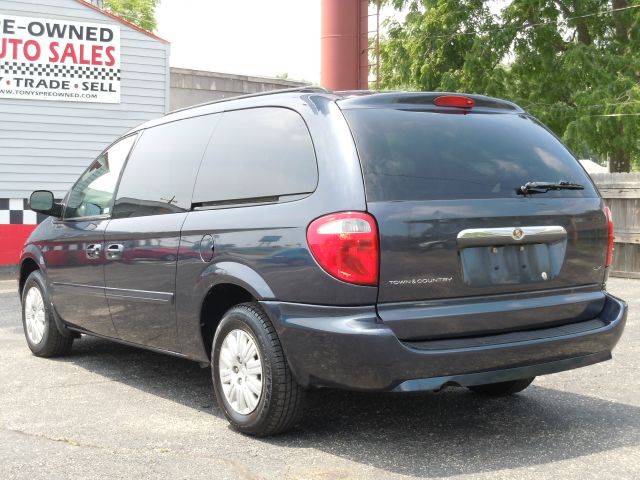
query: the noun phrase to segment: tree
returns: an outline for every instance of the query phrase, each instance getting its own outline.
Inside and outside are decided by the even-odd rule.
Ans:
[[[155,9],[160,0],[104,0],[104,9],[109,12],[129,22],[134,24],[147,31],[154,31],[158,25],[155,16]]]
[[[515,101],[548,125],[576,151],[590,151],[609,158],[612,171],[629,171],[633,162],[640,163],[640,0],[512,0],[496,14],[494,0],[386,0],[389,5],[408,11],[404,22],[390,22],[380,47],[381,65],[380,81],[383,88],[405,88],[442,91],[464,91],[502,97]]]

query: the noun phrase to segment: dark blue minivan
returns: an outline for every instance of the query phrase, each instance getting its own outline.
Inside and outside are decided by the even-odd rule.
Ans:
[[[301,417],[305,389],[320,387],[405,392],[463,386],[484,395],[509,395],[523,390],[538,376],[609,360],[626,322],[626,303],[606,293],[605,284],[613,252],[613,226],[610,213],[589,177],[565,146],[537,120],[512,103],[484,96],[438,93],[332,93],[318,88],[305,88],[217,102],[178,111],[129,131],[94,160],[60,203],[47,190],[32,193],[30,209],[49,215],[25,243],[19,273],[25,334],[30,350],[42,358],[68,354],[75,339],[86,333],[210,364],[217,399],[228,419],[239,431],[255,435],[277,434],[293,426]]]

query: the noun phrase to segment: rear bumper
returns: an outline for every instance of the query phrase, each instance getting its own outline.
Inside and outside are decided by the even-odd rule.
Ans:
[[[568,325],[526,332],[489,336],[452,341],[402,342],[378,317],[374,306],[362,307],[332,307],[267,301],[262,303],[276,328],[296,380],[303,386],[328,386],[359,390],[396,391],[437,390],[448,384],[468,386],[536,376],[585,366],[611,358],[611,352],[621,336],[627,316],[627,305],[622,301],[606,293],[604,307],[597,317]]]

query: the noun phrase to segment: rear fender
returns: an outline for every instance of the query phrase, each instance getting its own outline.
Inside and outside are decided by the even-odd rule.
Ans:
[[[213,264],[203,272],[201,279],[204,284],[205,297],[208,291],[215,286],[221,284],[233,284],[243,288],[249,292],[257,300],[261,300],[274,299],[274,295],[271,289],[261,275],[251,268],[246,265],[234,262],[225,261]],[[201,300],[204,301],[204,296]]]
[[[203,317],[203,312],[207,296],[214,287],[225,284],[234,285],[245,290],[257,301],[270,300],[274,298],[273,292],[261,275],[246,265],[231,261],[224,261],[209,265],[199,276],[193,291],[177,291],[177,310],[178,332],[183,354],[195,360],[202,362],[208,362],[207,347],[203,338],[201,325]],[[183,284],[180,273],[180,267],[178,267],[178,285]]]

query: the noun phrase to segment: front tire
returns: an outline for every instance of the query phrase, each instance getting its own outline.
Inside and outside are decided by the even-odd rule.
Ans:
[[[534,381],[535,377],[522,379],[497,383],[473,386],[467,387],[472,391],[481,395],[497,397],[513,395],[524,390]]]
[[[294,379],[288,365],[279,339],[268,317],[257,303],[245,303],[233,307],[224,315],[213,339],[212,354],[212,375],[217,402],[228,420],[236,429],[243,433],[256,436],[265,436],[281,433],[293,427],[301,418],[304,392]]]
[[[68,337],[59,331],[53,316],[54,314],[44,277],[40,271],[36,270],[30,274],[25,283],[22,295],[22,317],[25,336],[29,348],[36,357],[54,357],[66,355],[70,352],[74,338]]]

